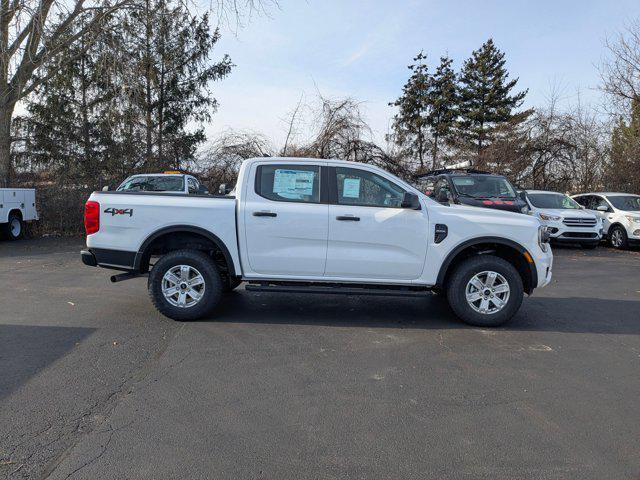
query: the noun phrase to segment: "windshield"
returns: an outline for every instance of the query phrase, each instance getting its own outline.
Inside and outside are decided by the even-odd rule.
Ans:
[[[126,180],[117,189],[117,191],[140,191],[163,192],[169,191],[180,192],[184,192],[184,180],[183,176],[175,176],[140,176],[132,177]]]
[[[466,175],[464,176],[452,176],[452,181],[458,193],[458,194],[478,198],[491,198],[495,197],[508,198],[516,198],[516,192],[506,178],[497,176],[483,175]]]
[[[580,205],[572,199],[566,195],[554,193],[527,193],[527,197],[534,207],[544,209],[579,209]]]
[[[620,210],[627,211],[640,211],[640,196],[632,195],[622,195],[618,196],[608,196],[607,198],[612,205],[616,208]]]

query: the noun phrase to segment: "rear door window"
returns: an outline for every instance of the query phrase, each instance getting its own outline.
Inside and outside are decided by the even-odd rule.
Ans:
[[[273,201],[289,202],[320,203],[320,167],[315,165],[295,165],[281,164],[279,165],[261,165],[257,167],[256,181],[255,190],[258,195]]]

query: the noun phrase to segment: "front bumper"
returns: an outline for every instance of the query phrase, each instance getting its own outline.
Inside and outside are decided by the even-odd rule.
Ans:
[[[553,258],[553,254],[551,249],[549,246],[546,253],[540,250],[533,256],[537,272],[537,288],[541,288],[544,287],[550,283],[552,278]]]
[[[599,223],[592,227],[582,227],[568,226],[560,221],[549,221],[543,223],[547,228],[552,242],[563,243],[596,243],[600,242],[603,236],[603,230]]]

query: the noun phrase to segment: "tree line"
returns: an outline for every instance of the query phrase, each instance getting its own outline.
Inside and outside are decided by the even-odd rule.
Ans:
[[[211,12],[195,12],[180,0],[128,0],[122,3],[93,3],[77,0],[73,10],[52,0],[47,11],[38,10],[26,0],[1,0],[0,39],[0,181],[40,188],[40,205],[47,205],[43,230],[67,231],[77,229],[86,192],[106,184],[114,184],[133,173],[180,169],[200,175],[212,190],[220,183],[233,183],[241,161],[252,156],[302,156],[343,159],[376,164],[410,181],[418,173],[468,159],[475,167],[504,174],[519,186],[571,192],[605,188],[640,193],[640,27],[635,23],[607,42],[608,58],[599,68],[608,109],[607,113],[576,101],[568,107],[554,91],[546,104],[524,109],[527,90],[518,90],[518,78],[511,77],[504,54],[490,38],[455,70],[453,59],[444,56],[431,66],[429,56],[420,50],[409,66],[408,77],[397,98],[388,102],[396,109],[387,134],[381,143],[367,124],[362,105],[357,99],[322,97],[299,102],[288,117],[284,145],[278,145],[260,133],[229,131],[207,140],[204,127],[218,108],[214,93],[215,82],[228,78],[234,67],[231,58],[216,49],[221,33],[212,27]],[[236,16],[240,9],[234,0],[219,0],[217,16]],[[265,3],[243,2],[251,12]]]

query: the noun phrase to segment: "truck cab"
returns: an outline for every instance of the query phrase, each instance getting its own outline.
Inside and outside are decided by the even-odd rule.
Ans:
[[[545,229],[536,218],[511,212],[437,203],[403,180],[375,166],[338,160],[285,158],[254,158],[243,161],[233,195],[166,195],[156,192],[93,192],[86,206],[87,249],[81,253],[84,264],[125,270],[113,280],[148,274],[152,302],[163,314],[181,321],[209,316],[223,299],[222,294],[246,281],[246,290],[268,292],[422,296],[433,292],[445,295],[456,314],[469,324],[491,326],[504,323],[518,311],[523,295],[548,284],[551,278],[552,256]]]

